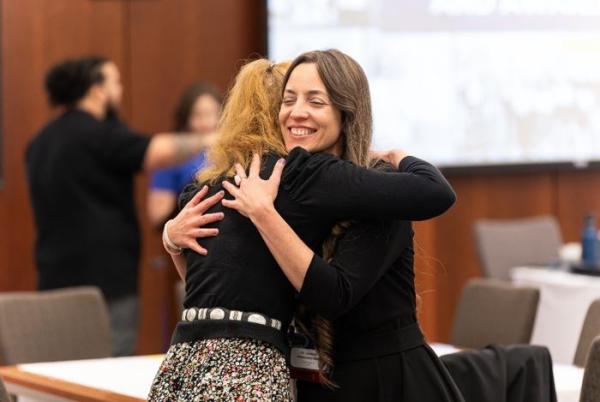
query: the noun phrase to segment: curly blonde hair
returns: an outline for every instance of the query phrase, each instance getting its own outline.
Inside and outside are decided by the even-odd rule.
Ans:
[[[243,66],[235,78],[235,82],[228,95],[218,127],[218,138],[207,153],[208,167],[197,174],[197,181],[215,184],[219,178],[234,176],[234,163],[240,163],[245,169],[249,167],[253,153],[263,154],[273,152],[282,156],[288,153],[285,147],[278,122],[278,116],[281,103],[283,79],[289,65],[287,62],[274,64],[265,59],[258,59]]]

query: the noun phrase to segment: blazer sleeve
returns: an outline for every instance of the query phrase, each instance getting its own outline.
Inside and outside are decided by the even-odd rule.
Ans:
[[[415,157],[405,157],[394,172],[384,172],[374,169],[369,169],[357,166],[352,163],[328,154],[311,154],[301,148],[297,147],[289,154],[282,181],[282,188],[289,193],[294,200],[313,214],[328,219],[359,219],[392,218],[411,221],[430,219],[443,213],[451,207],[456,199],[453,189],[440,172],[432,165]]]

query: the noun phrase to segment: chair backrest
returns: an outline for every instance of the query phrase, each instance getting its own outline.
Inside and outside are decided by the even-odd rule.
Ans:
[[[600,400],[600,335],[599,337],[594,338],[589,349],[586,360],[580,396],[580,402],[596,402]]]
[[[562,244],[562,239],[558,222],[553,216],[540,216],[536,217],[510,220],[479,220],[474,225],[474,230],[476,245],[484,276],[498,279],[509,280],[509,270],[515,266],[528,264],[543,265],[559,259],[559,251]]]
[[[513,286],[508,282],[492,279],[477,278],[469,281],[463,289],[455,317],[450,342],[455,345],[468,348],[479,348],[492,344],[500,345],[521,344],[527,344],[530,340],[539,300],[539,289]]]
[[[440,359],[448,370],[452,378],[458,387],[465,401],[477,402],[492,401],[557,402],[557,398],[554,379],[552,359],[548,347],[532,345],[521,345],[499,346],[494,345],[485,348],[469,349],[441,356]]]
[[[20,292],[0,293],[0,364],[14,364],[35,362],[107,357],[111,356],[111,337],[107,307],[99,290],[92,287],[83,287],[37,292]]]
[[[3,381],[1,377],[0,378],[0,402],[11,402],[11,399],[5,386]]]
[[[598,336],[600,336],[600,299],[597,299],[589,305],[584,321],[577,346],[576,352],[574,358],[574,364],[580,367],[584,367],[586,358],[587,355],[593,340]]]

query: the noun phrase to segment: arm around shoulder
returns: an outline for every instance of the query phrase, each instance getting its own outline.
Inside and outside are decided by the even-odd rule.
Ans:
[[[399,165],[399,170],[383,171],[362,167],[330,155],[322,154],[312,154],[296,148],[289,155],[282,182],[282,188],[286,190],[294,200],[315,215],[332,220],[393,218],[413,221],[430,219],[443,213],[453,204],[455,197],[453,190],[438,169],[426,162],[410,156],[403,157]]]

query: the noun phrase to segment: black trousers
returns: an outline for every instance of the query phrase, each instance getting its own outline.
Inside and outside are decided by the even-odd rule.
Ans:
[[[332,379],[339,387],[335,390],[331,390],[318,384],[298,381],[297,385],[299,402],[410,402],[464,402],[463,397],[446,369],[430,347],[426,343],[398,353],[377,357],[339,363],[335,365],[332,375]]]

